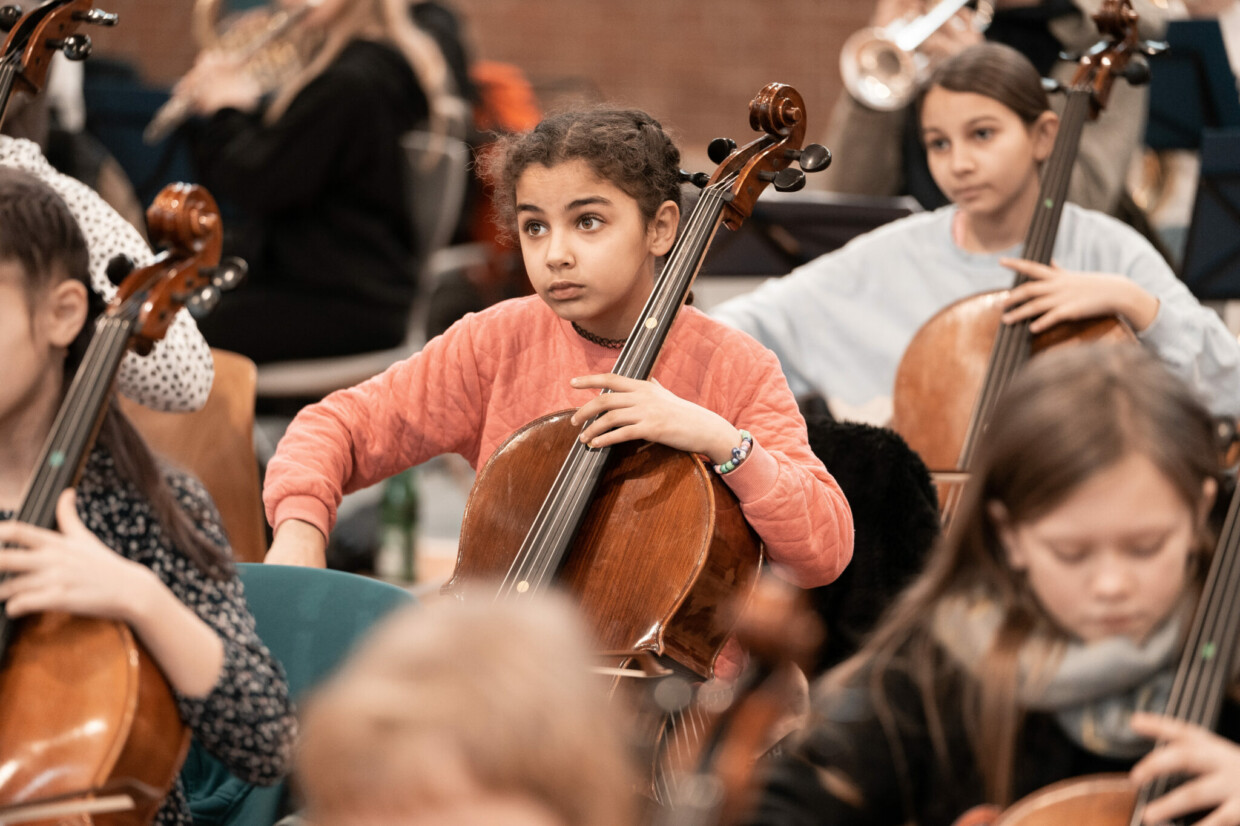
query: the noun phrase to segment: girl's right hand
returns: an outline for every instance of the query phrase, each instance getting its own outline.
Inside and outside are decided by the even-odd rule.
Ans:
[[[1235,781],[1240,775],[1240,745],[1196,725],[1161,715],[1138,713],[1132,716],[1131,726],[1134,731],[1159,742],[1158,746],[1133,767],[1129,776],[1135,783],[1142,784],[1162,776],[1185,775],[1188,780],[1148,805],[1143,822],[1150,824],[1169,823],[1194,812],[1209,812],[1208,816],[1197,822],[1199,826],[1240,826],[1240,785]]]
[[[264,559],[264,563],[309,567],[326,568],[326,537],[313,525],[297,519],[290,519],[280,523],[276,530],[272,545]]]

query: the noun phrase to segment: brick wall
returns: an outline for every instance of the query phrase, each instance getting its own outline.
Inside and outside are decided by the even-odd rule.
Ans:
[[[612,0],[606,3],[575,0],[453,0],[465,20],[475,54],[522,65],[548,102],[579,95],[620,101],[646,109],[675,130],[688,158],[703,164],[705,143],[723,134],[742,143],[748,141],[747,103],[765,83],[776,80],[793,84],[806,99],[811,137],[819,135],[839,88],[837,52],[845,37],[865,23],[872,0]],[[188,68],[195,54],[189,22],[193,0],[96,0],[97,6],[121,15],[121,25],[110,31],[95,29],[96,53],[133,62],[151,83],[170,84]]]

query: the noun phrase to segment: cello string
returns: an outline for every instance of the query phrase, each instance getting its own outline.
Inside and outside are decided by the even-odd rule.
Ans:
[[[1240,496],[1233,496],[1217,551],[1224,557],[1215,560],[1208,575],[1199,603],[1198,612],[1185,647],[1166,711],[1169,716],[1211,728],[1220,707],[1230,674],[1230,665],[1234,655],[1240,616],[1229,610],[1227,595],[1235,593],[1240,575],[1240,558],[1237,554],[1237,534],[1240,529],[1240,522],[1237,518]],[[1143,787],[1138,800],[1137,814],[1141,812],[1148,802],[1166,793],[1174,783],[1171,778],[1161,777]],[[1213,646],[1211,652],[1207,654],[1206,646]]]
[[[80,379],[76,377],[70,388],[70,396],[66,401],[65,412],[60,414],[64,422],[49,438],[59,438],[59,443],[50,446],[49,458],[58,451],[63,457],[74,458],[80,449],[79,445],[89,436],[89,429],[84,420],[92,402],[97,402],[107,353],[117,345],[116,336],[109,327],[105,327],[99,345],[93,338],[78,372]],[[76,469],[67,467],[71,462],[37,469],[28,500],[29,507],[23,506],[20,519],[44,527],[51,527],[56,496],[68,483],[67,476]],[[94,398],[86,391],[95,389]]]
[[[1079,92],[1070,92],[1061,128],[1062,140],[1057,141],[1043,175],[1043,182],[1022,257],[1042,263],[1049,263],[1082,126],[1088,97]],[[962,451],[959,466],[966,471],[971,465],[976,446],[976,437],[989,419],[995,405],[1013,376],[1028,358],[1030,336],[1027,321],[1012,325],[1001,324],[996,341]],[[1024,283],[1028,278],[1018,273],[1014,281],[1014,287]],[[1049,200],[1051,208],[1040,208]]]
[[[657,336],[641,335],[643,328],[639,323],[635,328],[637,334],[632,347],[627,347],[625,352],[631,353],[636,352],[639,358],[643,355],[643,349],[648,350],[661,344]],[[567,490],[568,500],[574,508],[584,507],[585,493],[582,484],[575,484]],[[695,210],[690,222],[691,226],[686,231],[686,236],[703,236],[701,210]],[[570,526],[561,520],[556,524],[552,524],[552,535],[556,544],[566,541]],[[588,467],[580,463],[575,464],[574,482],[580,482],[583,474]],[[661,279],[662,294],[668,292],[667,285],[673,274],[669,274]],[[543,568],[554,561],[543,560]],[[545,579],[546,575],[544,570],[539,576]],[[675,269],[669,265],[665,270]],[[620,359],[624,358],[623,352]]]
[[[663,318],[681,303],[686,284],[694,271],[694,246],[703,244],[713,230],[718,217],[718,210],[713,209],[720,199],[716,192],[705,196],[691,215],[678,252],[688,250],[679,255],[665,267],[647,308],[654,317]],[[662,325],[663,333],[656,328],[648,333],[639,318],[629,345],[624,349],[613,372],[623,374],[627,365],[629,374],[636,372],[631,362],[650,364],[663,344],[663,340],[670,323]],[[585,509],[589,492],[584,484],[575,484],[564,494],[573,514]],[[568,535],[575,526],[564,520],[556,520],[550,525],[553,547],[562,547],[572,540]],[[553,556],[541,555],[536,576],[545,582],[553,572],[549,569],[557,562]],[[575,482],[582,482],[584,466],[578,465]],[[597,474],[599,468],[595,467],[591,471]],[[636,377],[645,378],[639,372]]]
[[[574,445],[533,525],[502,583],[502,589],[511,589],[514,583],[534,581],[541,586],[550,579],[567,542],[570,527],[568,520],[552,518],[569,507],[572,514],[582,506],[584,480],[598,472],[597,452],[587,448],[578,441]],[[693,242],[700,242],[714,226],[706,228],[702,206],[708,206],[720,200],[716,191],[703,196],[698,209],[692,213],[678,250],[688,249]],[[662,344],[658,336],[642,336],[640,323],[635,329],[638,334],[635,348],[625,347],[613,372],[620,372],[623,361],[643,361]],[[661,306],[657,301],[668,293],[667,283],[687,267],[678,261],[670,261],[661,274],[654,296],[660,314],[666,312],[665,304],[679,299],[668,297]],[[625,359],[628,352],[637,354],[631,359]]]

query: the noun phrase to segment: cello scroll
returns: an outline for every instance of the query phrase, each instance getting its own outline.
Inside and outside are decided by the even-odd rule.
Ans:
[[[75,32],[81,23],[109,26],[116,25],[117,15],[92,8],[94,0],[50,0],[18,18],[10,30],[0,54],[0,122],[2,122],[12,92],[17,89],[36,95],[45,84],[52,55],[59,50],[72,60],[82,60],[89,56],[92,46],[89,36]],[[21,12],[16,6],[5,6],[3,17],[10,18]]]
[[[829,150],[816,143],[802,149],[806,128],[805,105],[801,95],[791,85],[772,83],[762,88],[750,104],[749,120],[752,129],[766,133],[738,150],[731,141],[722,138],[711,143],[711,157],[719,166],[709,180],[710,185],[724,185],[728,191],[722,223],[735,231],[752,212],[757,199],[767,184],[772,183],[778,191],[797,191],[805,185],[805,174],[820,171],[829,165],[831,158]],[[791,168],[792,162],[798,162],[801,169]]]

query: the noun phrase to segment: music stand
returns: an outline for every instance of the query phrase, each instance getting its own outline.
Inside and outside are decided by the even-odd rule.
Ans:
[[[891,198],[856,196],[822,192],[776,193],[767,192],[755,205],[753,213],[736,233],[721,228],[702,266],[701,275],[729,276],[781,275],[821,255],[839,248],[855,237],[920,209],[916,201],[909,197]]]
[[[1240,99],[1217,20],[1183,20],[1169,22],[1167,33],[1168,51],[1153,59],[1150,86],[1148,119],[1146,129],[1146,144],[1154,150],[1199,148],[1203,129],[1240,127]]]
[[[1201,139],[1201,172],[1190,227],[1181,279],[1200,300],[1223,300],[1240,298],[1240,129],[1205,130]]]

